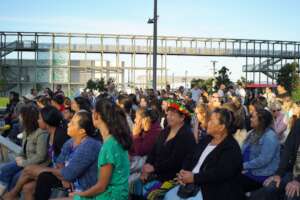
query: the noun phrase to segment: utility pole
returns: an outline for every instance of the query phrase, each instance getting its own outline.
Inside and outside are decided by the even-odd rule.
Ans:
[[[214,89],[216,83],[214,82],[216,82],[215,78],[216,68],[216,64],[218,61],[213,60],[211,61],[213,65],[213,85],[212,85]]]
[[[219,61],[213,61],[215,60],[211,61],[213,65],[213,77],[215,80],[216,67],[216,63]]]
[[[152,85],[153,83],[153,88],[156,92],[157,86],[157,22],[158,18],[157,11],[157,0],[154,0],[154,14],[153,18],[148,20],[148,24],[153,24],[153,80]]]
[[[185,70],[185,90],[187,87],[187,76],[188,72],[189,71]]]

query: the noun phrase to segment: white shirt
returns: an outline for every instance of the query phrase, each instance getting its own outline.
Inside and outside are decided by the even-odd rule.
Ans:
[[[208,144],[204,151],[202,153],[199,159],[197,164],[194,168],[192,172],[195,174],[200,172],[199,171],[203,163],[206,158],[216,147],[216,145],[214,145]]]

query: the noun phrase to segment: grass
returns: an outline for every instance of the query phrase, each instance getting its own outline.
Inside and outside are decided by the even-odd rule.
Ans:
[[[0,107],[6,107],[6,106],[9,101],[10,100],[6,97],[0,97]]]

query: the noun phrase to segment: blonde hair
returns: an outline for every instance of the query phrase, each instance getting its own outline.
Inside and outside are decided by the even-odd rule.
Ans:
[[[205,117],[203,117],[204,119],[204,123],[203,121],[202,127],[206,128],[209,118],[209,113],[207,104],[203,103],[198,103],[195,109],[195,110],[199,111],[199,113]]]

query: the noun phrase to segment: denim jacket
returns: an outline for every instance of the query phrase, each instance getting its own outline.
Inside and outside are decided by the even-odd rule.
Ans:
[[[242,147],[242,153],[244,154],[246,148],[250,145],[250,157],[249,161],[244,162],[243,165],[244,170],[249,171],[250,171],[252,175],[259,176],[269,176],[274,174],[278,167],[280,159],[280,144],[277,136],[274,130],[270,128],[267,128],[264,133],[259,140],[255,144],[251,144],[250,141],[254,134],[254,130],[251,130],[248,135]]]

